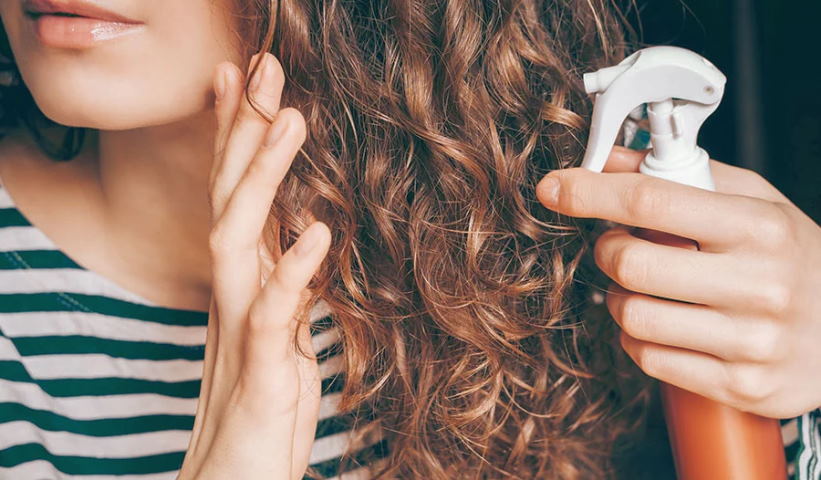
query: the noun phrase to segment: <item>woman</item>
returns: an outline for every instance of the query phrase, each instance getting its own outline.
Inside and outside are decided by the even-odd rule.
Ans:
[[[301,478],[304,472],[329,477],[348,472],[361,478],[602,478],[618,476],[617,463],[639,431],[651,391],[620,350],[605,305],[591,301],[602,287],[590,255],[595,237],[593,218],[594,192],[619,194],[635,173],[603,174],[598,190],[584,190],[595,178],[569,168],[561,177],[559,203],[548,203],[547,172],[579,164],[591,104],[578,81],[581,72],[614,63],[624,55],[617,11],[599,1],[549,2],[391,1],[334,3],[204,0],[14,1],[0,3],[0,14],[20,83],[3,94],[11,130],[0,146],[0,171],[8,208],[20,206],[17,225],[41,245],[7,247],[6,310],[31,314],[4,317],[8,364],[3,385],[16,438],[0,455],[13,478],[103,475],[136,478]],[[710,346],[683,334],[655,337],[650,320],[625,323],[615,285],[606,303],[625,330],[623,344],[641,367],[670,383],[681,383],[670,370],[648,368],[644,354],[678,354],[682,345],[705,353],[732,344],[734,355],[748,338],[728,329]],[[820,404],[821,394],[806,386],[792,403],[735,396],[721,399],[759,413],[796,417]],[[733,195],[774,198],[770,186],[739,169],[715,162],[716,176]],[[795,301],[773,309],[808,322],[785,331],[819,339],[808,290],[795,290]],[[793,212],[790,241],[818,257],[818,227]],[[639,155],[617,150],[608,168],[634,173]],[[599,253],[639,240],[616,231],[595,244]],[[791,357],[792,379],[807,378],[820,361],[803,358],[803,367]],[[797,267],[793,257],[773,260],[781,276]],[[717,384],[691,386],[717,398],[727,393]],[[654,293],[631,277],[628,296]],[[607,261],[595,258],[605,275],[624,269]],[[749,223],[760,210],[744,211],[732,217]],[[817,273],[805,271],[807,285],[818,284]],[[569,205],[577,192],[591,201]],[[774,350],[767,364],[784,364]],[[58,126],[38,121],[38,111]],[[772,315],[755,317],[769,326]]]

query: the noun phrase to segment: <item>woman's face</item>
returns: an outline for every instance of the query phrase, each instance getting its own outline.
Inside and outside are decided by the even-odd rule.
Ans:
[[[111,130],[129,129],[173,122],[203,111],[211,106],[213,70],[217,63],[227,59],[240,65],[239,50],[233,36],[235,26],[228,7],[229,0],[0,0],[0,15],[24,83],[28,86],[37,104],[46,116],[60,124]],[[60,14],[33,16],[28,11],[82,12],[87,18],[70,18]],[[105,20],[117,18],[131,22],[124,25]]]

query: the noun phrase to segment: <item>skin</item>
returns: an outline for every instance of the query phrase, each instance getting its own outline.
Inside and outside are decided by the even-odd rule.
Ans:
[[[80,158],[67,164],[52,164],[19,132],[2,141],[2,180],[22,211],[73,259],[158,303],[177,308],[196,308],[209,311],[202,385],[191,439],[178,478],[203,480],[228,478],[300,479],[307,468],[319,412],[320,378],[307,321],[307,285],[326,255],[332,236],[323,222],[312,222],[287,252],[269,250],[262,236],[277,188],[306,137],[305,119],[296,109],[279,107],[284,78],[281,65],[270,53],[250,59],[250,65],[262,62],[249,91],[256,104],[274,118],[273,124],[254,111],[244,96],[245,74],[236,64],[244,62],[229,45],[229,18],[208,0],[122,1],[105,3],[106,7],[147,23],[144,32],[79,51],[43,48],[25,28],[19,2],[0,2],[0,12],[22,75],[43,112],[58,123],[99,129]],[[292,339],[296,336],[307,358],[294,351]],[[61,216],[72,222],[56,223]]]
[[[215,281],[208,324],[203,382],[190,444],[178,480],[230,478],[267,479],[300,479],[306,470],[316,429],[321,395],[321,379],[307,322],[297,323],[295,315],[309,311],[303,296],[308,283],[327,254],[331,239],[329,228],[322,222],[313,222],[286,253],[268,251],[262,235],[276,191],[306,136],[304,117],[294,108],[278,109],[284,76],[279,62],[266,52],[257,92],[270,98],[276,116],[273,125],[249,110],[242,96],[242,72],[231,62],[220,63],[215,74],[217,131],[215,141],[217,155],[209,177],[210,201],[214,223],[209,239]],[[297,330],[300,344],[311,358],[298,355],[291,341]]]
[[[216,128],[212,82],[216,65],[227,60],[242,66],[249,64],[233,43],[232,20],[225,7],[227,0],[96,0],[100,6],[145,23],[145,31],[82,50],[46,48],[37,41],[23,16],[20,0],[0,1],[0,14],[24,82],[42,111],[53,120],[64,125],[90,127],[97,130],[78,159],[59,165],[42,155],[21,131],[0,142],[1,173],[14,199],[38,226],[78,263],[163,306],[208,310],[212,278],[207,239],[210,226],[207,185]]]
[[[23,77],[41,109],[57,123],[98,129],[76,163],[53,164],[19,133],[0,142],[0,176],[23,212],[79,263],[162,305],[209,310],[203,381],[191,442],[179,478],[299,478],[307,465],[318,413],[319,383],[315,361],[296,355],[289,341],[296,329],[304,349],[313,355],[307,330],[296,325],[306,285],[327,252],[331,234],[322,222],[313,222],[297,243],[316,232],[319,244],[306,255],[266,251],[260,237],[271,200],[307,133],[300,112],[278,105],[285,77],[277,60],[267,54],[259,88],[251,92],[262,108],[289,127],[281,142],[264,142],[274,126],[254,112],[242,97],[247,62],[231,44],[231,18],[211,0],[112,0],[104,5],[146,23],[144,32],[78,52],[42,48],[24,28],[19,2],[0,1],[0,13]],[[814,292],[819,291],[819,229],[774,188],[750,172],[713,161],[719,192],[707,193],[636,174],[639,157],[617,148],[604,174],[571,169],[553,173],[561,185],[558,204],[549,204],[545,180],[536,192],[545,205],[569,215],[604,218],[698,239],[703,251],[686,253],[640,240],[622,228],[606,235],[596,244],[596,262],[621,285],[606,296],[615,319],[624,327],[624,347],[648,374],[764,415],[791,416],[821,405],[819,387],[806,382],[821,366],[815,347],[821,335]],[[686,305],[675,300],[704,302],[703,306]]]
[[[821,406],[821,384],[816,379],[821,366],[818,344],[821,339],[821,298],[821,228],[774,187],[755,172],[710,160],[717,191],[713,192],[636,173],[645,153],[616,147],[603,173],[577,168],[551,172],[537,185],[537,197],[544,206],[570,216],[611,220],[623,225],[609,230],[598,239],[594,249],[596,264],[614,281],[606,296],[607,308],[621,328],[621,343],[629,355],[646,374],[737,408],[768,417],[789,419]],[[665,234],[655,243],[646,230],[635,230],[634,226]],[[686,249],[684,239],[696,240],[699,250]]]

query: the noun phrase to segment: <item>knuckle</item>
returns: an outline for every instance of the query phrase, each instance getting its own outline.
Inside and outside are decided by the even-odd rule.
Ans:
[[[255,118],[269,121],[276,115],[275,104],[278,101],[279,95],[264,89],[250,93],[250,102],[245,102],[249,104],[244,106],[246,112]]]
[[[295,134],[303,139],[306,132],[306,120],[301,112],[297,109],[293,107],[285,107],[279,111],[278,116],[279,117],[278,121],[283,120],[287,122],[289,133]]]
[[[658,188],[658,182],[653,178],[641,178],[635,182],[633,186],[627,190],[625,202],[625,211],[633,218],[644,218],[650,216],[664,215],[664,212],[668,204],[668,198],[663,189]]]
[[[768,398],[772,393],[769,380],[764,369],[759,366],[746,364],[729,364],[727,372],[727,391],[734,403],[748,404],[752,404],[760,402]]]
[[[747,358],[751,361],[765,363],[769,363],[777,361],[783,358],[784,351],[782,338],[783,336],[782,330],[778,325],[768,322],[749,326],[744,337],[744,343],[742,346]]]
[[[760,209],[760,213],[756,221],[752,223],[749,235],[760,245],[772,249],[782,250],[792,239],[792,226],[789,218],[785,210],[776,203],[768,202],[766,206]]]
[[[650,333],[646,312],[646,304],[639,295],[630,295],[623,299],[620,311],[620,319],[623,330],[633,337],[642,340],[647,340]]]
[[[209,234],[208,245],[211,252],[214,256],[221,256],[229,253],[232,249],[231,241],[227,233],[219,221],[212,229]]]
[[[212,252],[217,253],[221,253],[227,250],[227,242],[222,231],[216,226],[210,232],[208,240],[209,248]]]
[[[661,360],[659,356],[653,354],[647,349],[643,347],[636,347],[634,354],[634,359],[636,363],[643,372],[649,376],[655,378],[659,378],[662,374],[663,370]]]
[[[628,289],[634,290],[642,284],[646,275],[645,271],[646,269],[645,263],[642,257],[640,247],[634,244],[627,244],[620,247],[613,255],[611,267],[613,278],[619,284]]]
[[[250,334],[253,335],[256,333],[262,333],[270,329],[271,324],[268,320],[264,306],[258,301],[251,302],[248,312],[248,318],[247,327]]]
[[[255,299],[249,307],[247,325],[250,336],[278,336],[289,331],[292,324],[288,319],[292,319],[296,313],[298,304],[297,297],[276,287],[273,291],[269,290]]]
[[[768,314],[778,318],[782,317],[787,311],[791,303],[792,292],[788,285],[777,281],[772,281],[768,282],[764,282],[759,288],[756,295],[757,302],[761,310]]]
[[[266,305],[258,300],[251,303],[248,312],[248,321],[247,326],[251,335],[264,335],[278,330],[279,324],[274,317],[274,315]]]
[[[622,347],[628,354],[635,364],[646,374],[653,377],[657,377],[659,370],[657,361],[641,341],[634,340],[628,333],[623,331],[619,338]]]
[[[609,259],[607,255],[612,245],[611,236],[616,233],[616,228],[604,231],[594,243],[593,252],[594,261],[599,268],[606,269],[609,265]]]

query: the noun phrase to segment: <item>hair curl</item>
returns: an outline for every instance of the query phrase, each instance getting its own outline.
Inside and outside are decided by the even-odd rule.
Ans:
[[[327,258],[311,285],[313,298],[326,300],[340,329],[345,362],[341,411],[361,412],[358,435],[384,434],[390,450],[378,478],[613,478],[613,456],[640,424],[649,392],[618,346],[613,324],[603,306],[590,301],[603,278],[587,256],[597,231],[596,222],[562,216],[541,206],[535,197],[535,184],[551,170],[580,165],[592,103],[582,88],[581,73],[618,62],[625,55],[627,30],[619,9],[605,0],[256,0],[235,2],[248,53],[267,50],[279,58],[287,77],[281,103],[299,109],[307,121],[307,138],[272,204],[272,235],[283,245],[290,245],[309,224],[296,206],[309,205],[313,214],[329,226],[334,237]],[[2,94],[3,126],[21,122],[35,131],[36,106],[22,84]],[[69,129],[64,143],[43,147],[57,159],[70,159],[82,139],[81,129]],[[0,50],[11,58],[7,43]]]

